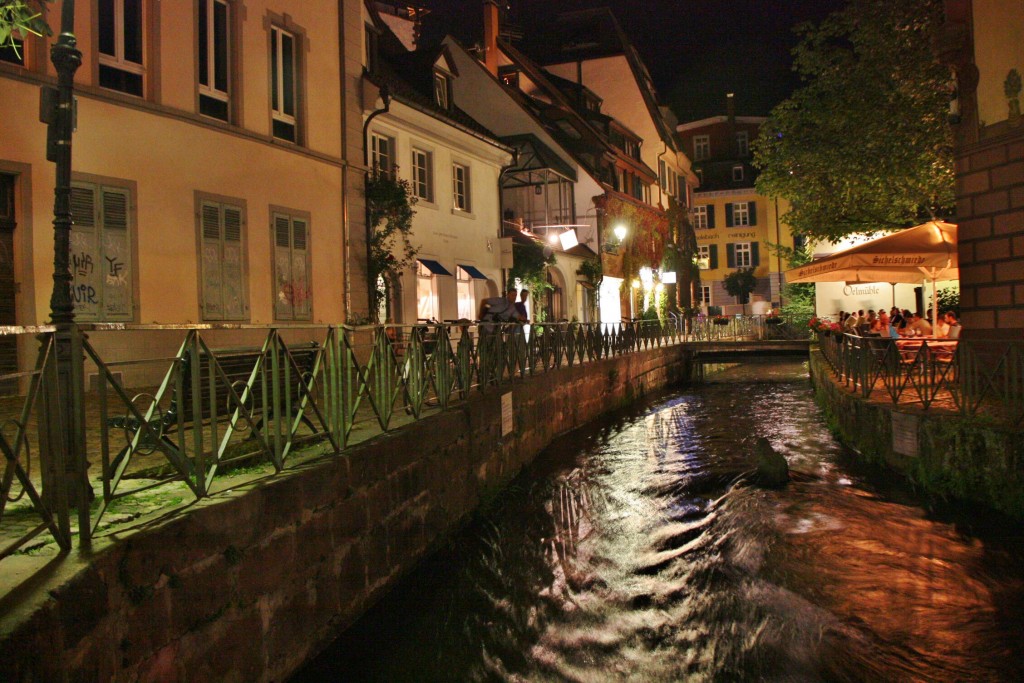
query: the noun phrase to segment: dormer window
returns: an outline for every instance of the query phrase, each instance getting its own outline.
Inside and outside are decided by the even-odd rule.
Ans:
[[[438,106],[446,110],[450,108],[450,80],[448,76],[438,71],[434,71],[434,89],[435,101]]]

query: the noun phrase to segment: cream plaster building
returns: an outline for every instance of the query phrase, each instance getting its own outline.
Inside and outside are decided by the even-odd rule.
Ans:
[[[447,46],[410,50],[413,30],[392,31],[392,25],[403,26],[394,16],[378,12],[378,2],[364,5],[367,69],[364,108],[369,166],[408,180],[417,199],[411,241],[418,248],[417,263],[393,284],[379,319],[406,324],[429,320],[476,319],[482,299],[498,295],[505,281],[502,274],[499,178],[503,169],[512,163],[512,149],[462,110],[465,95],[460,83],[462,72]],[[387,106],[380,95],[383,88],[391,96]]]
[[[349,160],[361,158],[359,99],[341,91],[357,85],[361,31],[358,3],[321,0],[195,0],[187,2],[117,0],[76,4],[75,28],[83,63],[76,73],[77,125],[73,143],[73,220],[71,260],[76,319],[81,322],[294,324],[344,321],[350,309],[366,308],[365,287],[353,286],[345,267],[350,248],[361,249],[363,212],[358,190],[361,176],[349,170]],[[46,126],[39,122],[40,86],[55,84],[55,72],[47,57],[53,38],[27,37],[19,54],[5,49],[0,57],[0,196],[4,266],[10,273],[0,297],[15,301],[2,324],[45,324],[52,282],[54,165],[46,160]],[[61,3],[55,2],[48,17],[57,23]]]

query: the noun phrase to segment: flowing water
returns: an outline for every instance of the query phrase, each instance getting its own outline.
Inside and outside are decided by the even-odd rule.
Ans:
[[[892,475],[865,469],[833,439],[812,399],[804,364],[743,366],[560,439],[474,524],[415,572],[323,654],[297,674],[294,681],[860,681],[1024,681],[1024,534],[1019,526],[967,509],[929,506]],[[745,478],[757,436],[765,436],[788,460],[793,481],[780,490],[759,489]]]

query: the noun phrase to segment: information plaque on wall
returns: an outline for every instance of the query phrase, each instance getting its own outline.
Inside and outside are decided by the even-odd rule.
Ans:
[[[914,415],[892,411],[892,448],[896,453],[911,457],[919,456],[918,445],[919,418]]]
[[[502,435],[503,437],[511,433],[513,429],[513,410],[512,393],[510,392],[501,396],[501,405]]]

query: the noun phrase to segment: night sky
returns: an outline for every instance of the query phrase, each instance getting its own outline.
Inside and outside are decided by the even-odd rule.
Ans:
[[[791,28],[804,21],[819,21],[842,5],[844,0],[505,0],[524,29],[534,22],[544,22],[545,13],[608,5],[640,52],[654,80],[662,101],[670,105],[682,122],[725,113],[725,93],[735,92],[738,115],[764,115],[798,85],[798,79],[792,74],[790,52],[797,40]],[[427,34],[449,31],[469,45],[479,41],[482,30],[482,0],[422,0],[420,4],[430,9]]]

